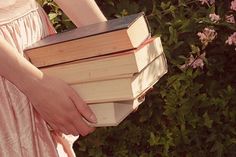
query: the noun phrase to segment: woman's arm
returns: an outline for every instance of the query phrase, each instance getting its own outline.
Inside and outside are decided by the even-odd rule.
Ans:
[[[108,20],[106,18],[101,11],[94,0],[54,0],[65,13],[72,21],[77,27],[78,27],[91,24],[100,22]]]
[[[92,122],[96,122],[95,116],[86,104],[72,88],[63,81],[59,79],[48,76],[44,74],[21,55],[20,56],[19,52],[0,36],[0,75],[4,77],[11,82],[17,86],[28,98],[36,110],[37,110],[44,120],[48,122],[52,128],[66,134],[79,135],[77,134],[85,135],[93,131],[95,129],[90,127],[86,124],[82,118],[83,117]]]
[[[43,73],[38,69],[32,65],[21,55],[19,53],[16,48],[12,47],[5,39],[0,36],[0,75],[4,77],[19,87],[21,87],[21,90],[25,91],[31,83],[39,81],[43,77]]]

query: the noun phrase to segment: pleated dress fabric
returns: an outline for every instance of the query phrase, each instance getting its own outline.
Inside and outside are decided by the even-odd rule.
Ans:
[[[66,143],[63,138],[55,139],[55,135],[52,135],[48,128],[46,123],[34,109],[25,95],[13,84],[0,75],[0,157],[56,157],[60,156],[61,157],[74,156],[74,154],[66,153]],[[47,17],[43,9],[33,0],[13,0],[15,3],[2,7],[0,5],[0,35],[14,47],[17,49],[20,54],[24,56],[23,50],[35,42],[47,36],[56,32]],[[60,147],[58,152],[56,142],[61,142],[62,146],[64,142],[64,147]],[[14,72],[13,70],[8,72]]]

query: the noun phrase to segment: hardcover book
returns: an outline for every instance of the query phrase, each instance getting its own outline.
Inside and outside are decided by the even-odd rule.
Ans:
[[[136,48],[146,39],[150,37],[150,33],[149,29],[148,24],[143,13],[135,14],[103,22],[81,27],[70,31],[49,36],[37,42],[28,48],[24,52],[26,56],[35,66],[40,67],[62,63],[76,60],[86,58],[108,54],[131,49]]]
[[[140,94],[141,94],[146,91],[150,88],[166,73],[167,73],[167,64],[166,59],[164,53],[158,57],[147,66],[139,73],[136,74],[132,76],[116,78],[114,79],[89,82],[75,84],[71,84],[71,87],[75,89],[82,98],[88,103],[111,102],[117,101],[132,100],[140,96]]]
[[[140,46],[136,49],[132,50],[109,55],[96,57],[89,59],[84,59],[68,63],[61,64],[40,68],[41,71],[52,76],[59,78],[63,80],[69,84],[81,83],[85,82],[96,81],[107,79],[113,79],[119,77],[125,77],[135,74],[133,73],[138,73],[154,60],[156,58],[163,53],[163,50],[161,42],[160,37],[155,38],[151,38],[147,40]]]

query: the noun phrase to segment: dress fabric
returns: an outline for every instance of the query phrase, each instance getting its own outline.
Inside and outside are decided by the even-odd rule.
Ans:
[[[67,149],[72,145],[64,146],[68,144],[64,137],[56,136],[59,134],[53,134],[49,130],[46,123],[34,109],[25,95],[13,84],[0,75],[0,157],[59,157],[75,156]],[[56,32],[51,24],[42,8],[33,0],[17,0],[14,4],[3,8],[0,5],[0,35],[14,47],[16,48],[21,55],[24,55],[23,50],[35,42],[47,36]],[[60,142],[62,146],[59,148],[60,145],[56,145]],[[14,72],[13,70],[8,72]]]

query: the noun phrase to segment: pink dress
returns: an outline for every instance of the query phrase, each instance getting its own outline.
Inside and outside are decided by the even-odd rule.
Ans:
[[[62,138],[50,132],[45,122],[34,109],[24,94],[13,84],[1,76],[0,77],[0,157],[61,157],[74,156],[74,154],[68,150],[69,144]],[[3,7],[0,6],[0,35],[13,46],[17,48],[19,53],[23,55],[23,50],[28,46],[46,36],[51,34],[56,33],[47,16],[40,6],[33,0],[16,0],[14,4]]]

